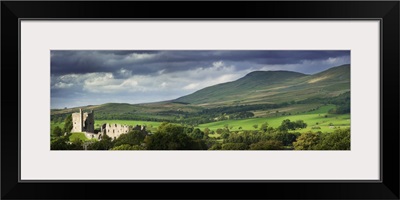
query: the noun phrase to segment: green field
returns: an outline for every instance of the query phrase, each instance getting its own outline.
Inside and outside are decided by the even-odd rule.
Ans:
[[[239,127],[243,130],[256,130],[252,125],[258,125],[258,129],[263,123],[267,122],[271,127],[277,128],[280,125],[282,121],[286,119],[290,119],[291,121],[302,120],[308,125],[307,128],[300,130],[295,130],[299,132],[304,132],[312,130],[315,131],[329,132],[333,132],[334,127],[346,128],[350,127],[350,114],[344,114],[340,115],[334,114],[328,114],[328,111],[334,107],[333,105],[326,105],[328,106],[323,106],[316,110],[300,114],[274,117],[254,118],[239,120],[227,120],[209,123],[199,125],[198,127],[201,129],[208,128],[215,131],[219,128],[224,128],[225,125],[228,125],[228,127],[232,127],[232,131],[240,130]],[[313,126],[319,126],[321,129],[312,129]]]
[[[90,139],[87,138],[84,133],[71,133],[71,137],[70,135],[69,139],[71,142],[77,140],[85,141],[89,141]]]
[[[272,127],[276,128],[281,125],[281,122],[286,119],[293,121],[299,120],[303,120],[308,125],[306,129],[296,130],[297,132],[316,131],[329,132],[333,132],[335,128],[346,128],[350,127],[350,114],[328,114],[329,110],[335,107],[334,105],[325,105],[327,106],[322,106],[317,109],[313,111],[306,112],[299,114],[282,116],[262,117],[253,118],[237,120],[227,120],[202,124],[196,126],[202,130],[208,128],[214,131],[220,128],[224,128],[227,124],[231,131],[238,131],[241,126],[241,130],[256,130],[253,126],[258,124],[258,130],[262,124],[266,122]],[[141,121],[133,120],[95,120],[95,128],[99,129],[102,124],[107,123],[112,123],[129,125],[133,126],[138,125],[144,125],[148,128],[146,129],[154,132],[162,122]],[[57,123],[51,122],[51,131],[56,126],[63,127],[63,123]],[[320,127],[320,129],[311,129],[314,127]]]

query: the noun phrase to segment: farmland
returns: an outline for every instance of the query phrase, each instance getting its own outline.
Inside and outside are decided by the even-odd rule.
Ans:
[[[238,150],[248,150],[317,149],[350,149],[350,69],[349,65],[330,68],[325,71],[312,75],[286,71],[254,71],[235,81],[215,85],[201,89],[193,93],[173,100],[139,104],[113,103],[51,110],[51,123],[50,130],[52,134],[57,126],[64,130],[65,119],[73,113],[81,109],[85,112],[94,110],[94,127],[98,132],[102,124],[118,124],[134,126],[143,125],[149,133],[148,137],[134,131],[130,133],[120,141],[100,141],[90,148],[94,149],[139,150],[146,149],[150,150],[167,149]],[[86,141],[85,135],[81,133],[72,133],[67,140],[72,142],[77,140]],[[51,140],[57,141],[59,134],[53,134]],[[170,134],[170,130],[178,131],[168,137],[161,134]],[[188,142],[181,146],[175,140]],[[53,148],[70,148],[60,145]],[[159,143],[167,139],[172,141]],[[178,137],[175,133],[184,134]],[[58,145],[62,143],[53,142]]]
[[[350,128],[350,114],[329,114],[328,111],[334,108],[334,105],[325,105],[327,106],[322,106],[315,110],[298,114],[282,116],[260,117],[251,118],[238,120],[226,120],[202,124],[195,127],[203,130],[207,128],[213,131],[215,131],[220,128],[221,129],[227,126],[229,127],[231,131],[248,130],[255,130],[259,128],[263,123],[267,122],[270,127],[276,128],[280,126],[282,121],[286,119],[293,121],[299,120],[303,120],[308,125],[307,128],[296,130],[296,132],[318,131],[325,132],[333,132],[335,128]],[[147,129],[151,131],[155,131],[162,122],[143,121],[133,120],[95,120],[95,128],[100,128],[101,125],[106,123],[117,124],[122,124],[134,126],[137,125],[144,125]],[[50,127],[58,126],[63,127],[63,123],[58,123],[52,122]]]

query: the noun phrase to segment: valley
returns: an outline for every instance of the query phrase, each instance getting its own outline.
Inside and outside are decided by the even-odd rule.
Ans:
[[[350,65],[342,65],[311,75],[287,71],[254,71],[235,81],[219,84],[204,88],[193,93],[173,100],[151,103],[134,104],[120,103],[110,103],[99,105],[89,105],[80,107],[51,110],[51,134],[55,127],[63,127],[65,118],[80,109],[85,111],[94,110],[95,120],[95,129],[99,130],[101,125],[107,123],[123,124],[132,126],[143,125],[152,133],[156,132],[167,123],[192,129],[197,129],[210,138],[216,139],[210,146],[230,140],[223,133],[237,134],[258,131],[264,126],[271,128],[270,133],[282,129],[285,119],[294,122],[304,122],[307,126],[300,128],[286,129],[287,133],[300,134],[311,132],[318,132],[326,134],[332,133],[338,130],[346,130],[350,128]],[[294,148],[290,144],[287,148]],[[264,133],[268,132],[265,128]]]

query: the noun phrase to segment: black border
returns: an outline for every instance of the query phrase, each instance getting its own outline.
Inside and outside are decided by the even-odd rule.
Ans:
[[[120,2],[93,1],[89,2],[40,2],[36,1],[24,2],[1,1],[1,88],[2,92],[1,105],[1,174],[1,198],[6,199],[98,199],[111,198],[115,199],[126,198],[151,199],[180,198],[225,198],[229,199],[238,198],[301,199],[399,199],[399,15],[399,1],[372,1],[364,2],[360,1],[350,2],[336,1],[322,2],[318,1],[292,2],[288,1],[282,2],[267,1],[247,2],[135,2],[128,1]],[[381,160],[383,177],[381,182],[347,182],[343,183],[333,182],[327,183],[305,182],[235,182],[177,182],[105,183],[85,182],[37,183],[32,182],[26,183],[18,182],[18,135],[15,130],[15,126],[20,130],[18,123],[20,108],[19,100],[20,96],[19,80],[18,84],[10,84],[16,82],[15,74],[19,73],[19,19],[40,19],[48,19],[127,19],[200,19],[204,20],[235,19],[249,20],[270,19],[338,19],[342,20],[353,19],[381,19],[381,82],[381,125],[384,119],[381,142],[383,150]],[[165,189],[170,192],[158,192],[159,189]]]
[[[251,182],[258,183],[306,183],[373,183],[381,183],[383,174],[381,170],[379,174],[379,180],[364,180],[360,179],[344,180],[327,179],[323,180],[257,180],[245,179],[237,180],[221,179],[215,180],[211,179],[199,180],[173,179],[164,180],[166,179],[140,180],[93,180],[95,179],[87,180],[21,180],[21,111],[19,110],[18,120],[19,124],[18,125],[19,130],[18,135],[18,151],[19,149],[18,157],[18,181],[21,183],[25,182],[38,183],[64,183],[68,182],[97,183],[103,182],[118,183],[141,183],[145,182],[150,183],[161,183],[159,182],[167,183],[172,182],[193,183],[197,183],[201,182],[205,183],[209,182],[228,183],[236,182],[251,183]],[[134,19],[128,18],[83,18],[85,19],[67,18],[60,19],[52,18],[21,18],[18,20],[19,30],[19,36],[18,40],[19,46],[19,55],[18,59],[19,63],[18,69],[19,75],[18,73],[19,86],[18,90],[19,100],[18,105],[20,110],[21,106],[21,51],[20,47],[21,41],[21,21],[97,21],[150,21],[154,20],[161,21],[234,21],[232,22],[241,21],[289,21],[334,21],[375,21],[379,22],[379,26],[380,35],[382,35],[382,19],[377,18],[353,19],[349,18],[343,19],[328,19],[292,18],[276,18],[272,19],[264,18],[250,19],[220,18],[216,19],[196,18],[187,18],[183,19],[173,18],[139,18],[141,19],[133,18]],[[382,169],[382,143],[381,139],[383,135],[382,126],[382,118],[380,118],[379,134],[380,138],[379,145],[379,168]],[[383,83],[382,78],[382,60],[380,60],[379,67],[380,99],[379,103],[382,102],[382,87]],[[382,37],[379,37],[379,48],[382,49]],[[380,110],[382,110],[382,104],[380,104]],[[382,58],[381,50],[379,57]]]

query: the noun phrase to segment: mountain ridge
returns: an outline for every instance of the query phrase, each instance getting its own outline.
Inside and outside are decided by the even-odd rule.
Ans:
[[[219,101],[228,102],[230,98],[232,103],[233,103],[232,99],[237,99],[233,101],[246,102],[245,97],[250,98],[256,96],[261,97],[257,100],[260,104],[263,99],[268,101],[269,98],[262,98],[262,93],[264,92],[264,97],[274,95],[276,92],[281,93],[285,93],[285,90],[289,92],[296,92],[296,90],[303,90],[307,94],[313,91],[307,91],[307,89],[313,88],[316,90],[321,90],[317,88],[325,86],[331,88],[338,84],[350,82],[350,65],[340,65],[342,66],[333,67],[318,73],[312,75],[308,75],[297,72],[280,70],[276,71],[254,71],[235,81],[219,84],[204,88],[191,94],[180,97],[170,101],[173,102],[179,102],[193,104],[209,105],[213,101],[214,103]],[[306,96],[299,93],[299,97]],[[255,94],[254,90],[260,93],[259,94]],[[344,88],[341,86],[340,90]]]
[[[309,98],[320,97],[324,98],[336,96],[346,92],[350,91],[350,64],[338,66],[310,75],[297,72],[281,70],[271,71],[253,71],[234,81],[218,84],[201,89],[191,94],[187,95],[171,100],[152,103],[128,104],[130,103],[109,103],[97,105],[83,106],[66,109],[51,109],[51,113],[69,113],[79,108],[100,110],[105,112],[140,113],[145,112],[150,109],[155,111],[176,108],[185,111],[193,111],[202,109],[198,107],[211,107],[239,105],[260,104],[274,104],[292,101],[300,101]]]

